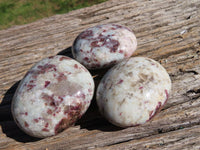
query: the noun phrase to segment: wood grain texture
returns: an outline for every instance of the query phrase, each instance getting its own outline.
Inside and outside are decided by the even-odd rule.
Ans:
[[[0,133],[0,149],[12,150],[15,149],[20,150],[35,149],[39,150],[84,149],[132,149],[130,150],[139,149],[200,149],[200,68],[200,62],[199,58],[200,52],[200,0],[170,0],[166,1],[160,0],[109,0],[109,1],[98,5],[70,12],[71,13],[46,18],[30,24],[14,27],[0,31]],[[106,23],[118,23],[127,26],[133,30],[136,35],[138,42],[138,48],[133,56],[142,56],[149,57],[158,61],[166,68],[173,82],[173,89],[170,98],[162,111],[149,122],[140,126],[123,129],[117,128],[106,121],[99,113],[94,100],[91,106],[83,118],[79,120],[75,126],[68,129],[56,136],[44,139],[38,139],[28,136],[19,129],[14,122],[10,110],[10,104],[14,93],[19,82],[31,66],[43,58],[58,54],[69,54],[70,48],[76,36],[85,29],[92,26]],[[98,82],[101,76],[103,71],[92,73],[98,77],[94,79]]]

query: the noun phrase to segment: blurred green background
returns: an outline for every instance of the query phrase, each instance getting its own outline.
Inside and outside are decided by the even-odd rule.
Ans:
[[[42,18],[51,16],[55,14],[60,14],[69,12],[69,11],[89,6],[103,2],[108,1],[106,0],[0,0],[0,30],[8,28],[14,25],[19,25],[29,23],[37,20]]]

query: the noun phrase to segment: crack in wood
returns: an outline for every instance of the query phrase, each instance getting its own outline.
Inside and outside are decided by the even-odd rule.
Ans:
[[[196,71],[194,70],[184,70],[181,68],[180,67],[179,72],[180,72],[184,74],[191,73],[195,75],[196,75],[200,74]]]
[[[172,74],[169,74],[170,78],[174,80],[176,78],[183,75],[188,74],[199,75],[199,73],[197,71],[193,70],[184,70],[181,68],[179,68],[179,71],[174,74],[170,73]]]
[[[199,89],[197,88],[193,89],[192,89],[186,92],[185,95],[186,96],[191,100],[195,100],[199,98],[200,98],[200,87]]]
[[[200,125],[200,120],[197,122],[196,122],[186,125],[177,126],[176,128],[172,128],[169,130],[163,130],[162,128],[158,129],[157,128],[157,132],[158,134],[152,134],[148,136],[143,136],[138,138],[134,138],[121,141],[114,142],[110,144],[102,145],[104,146],[108,146],[119,145],[123,143],[124,145],[124,143],[128,143],[128,142],[141,139],[146,138],[153,136],[155,136],[159,134],[166,134],[167,133],[176,131],[181,130],[188,128],[190,128],[197,125]],[[177,142],[182,140],[186,138],[187,137],[183,137],[177,140],[172,142],[164,143],[162,145],[170,143],[173,143],[177,141]]]

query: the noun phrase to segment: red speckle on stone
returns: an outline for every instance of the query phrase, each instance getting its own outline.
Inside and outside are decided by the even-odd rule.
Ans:
[[[44,89],[45,88],[50,84],[50,81],[45,81]]]
[[[124,53],[126,54],[124,54],[125,58],[128,57],[128,54]]]
[[[121,117],[122,113],[122,111],[120,114]]]
[[[58,98],[60,99],[60,103],[61,102],[64,100],[63,97],[59,96]]]
[[[85,97],[86,97],[84,93],[79,94],[77,97],[80,98],[85,99]]]
[[[50,96],[44,93],[43,92],[41,97],[43,97],[41,98],[47,101],[54,101],[54,97],[53,99],[54,95]]]
[[[49,56],[51,57],[47,57],[50,59],[54,58],[54,56]]]
[[[74,68],[78,69],[78,65],[76,64],[75,63]]]
[[[70,110],[70,106],[65,106],[64,111],[65,116]]]
[[[82,48],[81,50],[80,48],[80,52],[83,52]]]
[[[47,112],[48,114],[52,114],[52,110],[50,109],[48,109]]]
[[[55,117],[56,115],[54,112],[53,116]]]
[[[103,32],[104,32],[108,31],[104,29]]]
[[[49,125],[49,123],[46,123],[45,126],[46,129]]]
[[[39,65],[38,68],[39,69],[46,71],[47,71],[53,68],[55,68],[57,67],[53,64],[46,64],[43,66]]]
[[[35,79],[37,79],[37,74],[33,74],[32,77]],[[40,72],[39,71],[39,73],[40,73]]]
[[[115,26],[117,28],[122,28],[123,26],[117,24],[113,24],[113,26]]]
[[[153,62],[152,65],[155,65]]]
[[[26,115],[27,117],[28,113],[29,112],[24,112],[26,113],[20,113],[20,115]]]
[[[142,85],[140,88],[139,86],[139,89],[143,89]]]
[[[91,93],[93,90],[91,89],[87,89],[89,90],[87,91]]]
[[[28,112],[24,112],[26,113],[23,112],[21,113],[20,114],[20,115],[24,115],[27,116],[28,114]]]
[[[124,50],[119,50],[119,54],[120,52],[122,55],[123,51]]]
[[[54,106],[55,108],[56,105],[54,101],[52,101],[51,103],[50,101],[50,106]]]
[[[115,30],[117,29],[113,27],[110,29]]]
[[[50,96],[44,93],[42,93],[41,96],[41,98],[48,102],[47,104],[49,104],[51,106],[55,107],[56,105],[56,104],[54,100],[54,95]],[[45,103],[45,105],[46,105],[46,104]]]
[[[158,105],[156,107],[156,112],[159,110],[162,104],[161,102],[158,102]]]
[[[53,64],[47,64],[43,65],[39,65],[37,68],[41,70],[35,72],[35,74],[44,74],[45,72],[56,71],[57,70],[55,65]],[[37,76],[36,77],[37,79]]]
[[[40,65],[36,68],[42,69],[44,67]]]
[[[169,95],[167,90],[165,88],[166,100],[170,99],[169,98]]]
[[[58,106],[56,113],[60,113],[61,112],[61,108],[59,107]]]
[[[155,113],[153,114],[154,111],[152,111],[149,113],[149,119],[147,120],[147,122],[150,121],[161,110],[162,103],[161,102],[158,102],[157,106],[156,106]],[[153,115],[152,114],[153,114]]]
[[[73,74],[71,72],[67,72],[68,75]]]
[[[68,114],[71,118],[76,117],[77,117],[81,114],[80,113],[82,106],[82,104],[81,103],[74,106],[72,105],[65,106],[64,110],[64,114]]]
[[[82,32],[79,36],[80,38],[84,39],[90,36],[93,36],[93,31],[91,30],[86,30]]]
[[[149,112],[149,117],[151,120],[152,115],[154,111],[153,110]]]
[[[51,103],[50,101],[50,106],[54,106],[55,108],[56,105],[54,101],[52,101]]]
[[[101,34],[98,36],[102,37],[100,38],[100,42],[105,42],[106,38]]]
[[[111,39],[110,40],[107,44],[106,42],[106,46],[110,49],[110,52],[116,52],[119,46],[119,42],[117,40]]]
[[[86,72],[88,72],[88,71],[85,67],[81,66],[78,68]]]
[[[25,120],[24,125],[25,127],[29,127],[29,125]]]
[[[121,84],[123,81],[121,78],[120,81],[116,84]]]
[[[40,121],[38,119],[34,119],[34,122],[38,123]]]
[[[34,83],[34,80],[32,80],[28,83]]]
[[[84,59],[86,62],[90,62],[88,57],[84,57]]]
[[[60,73],[58,77],[57,78],[58,82],[63,81],[61,80],[66,80],[68,78],[63,74],[65,73]]]
[[[57,134],[61,132],[65,129],[70,126],[71,123],[70,122],[67,118],[62,118],[59,123],[55,126],[55,134]]]
[[[42,131],[47,132],[49,132],[49,129],[45,128],[43,128]]]
[[[100,47],[102,45],[97,44],[100,42],[96,41],[94,41],[89,45],[92,47]]]
[[[93,60],[96,62],[98,62],[98,59],[94,58]]]
[[[64,57],[60,57],[59,60],[61,61],[66,60],[70,60],[71,58],[63,56]]]
[[[28,84],[27,87],[28,92],[30,90],[37,85]]]
[[[169,94],[167,90],[165,89],[166,98],[164,104],[162,105],[165,105],[166,104],[168,99],[169,99]]]

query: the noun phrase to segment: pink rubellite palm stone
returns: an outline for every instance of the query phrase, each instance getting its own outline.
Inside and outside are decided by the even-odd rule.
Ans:
[[[86,68],[76,61],[68,57],[56,55],[58,56],[55,56],[43,59],[32,67],[21,81],[13,98],[12,105],[12,112],[14,119],[17,124],[23,131],[32,136],[42,138],[48,137],[56,134],[71,126],[85,113],[89,106],[93,96],[94,88],[94,82],[92,77]]]
[[[74,42],[73,45],[72,51],[74,58],[82,64],[89,69],[98,69],[108,67],[121,61],[126,58],[129,58],[133,53],[136,49],[137,45],[137,41],[135,36],[133,32],[128,28],[124,26],[115,24],[104,24],[102,25],[98,25],[87,29],[78,35],[78,36]]]
[[[116,65],[108,71],[102,79],[97,89],[96,98],[100,113],[106,118],[112,123],[117,126],[124,127],[134,126],[145,123],[151,119],[162,107],[166,102],[169,97],[169,95],[171,88],[171,81],[169,76],[165,69],[157,62],[151,59],[143,57],[132,57],[132,58],[125,60],[120,63]]]

